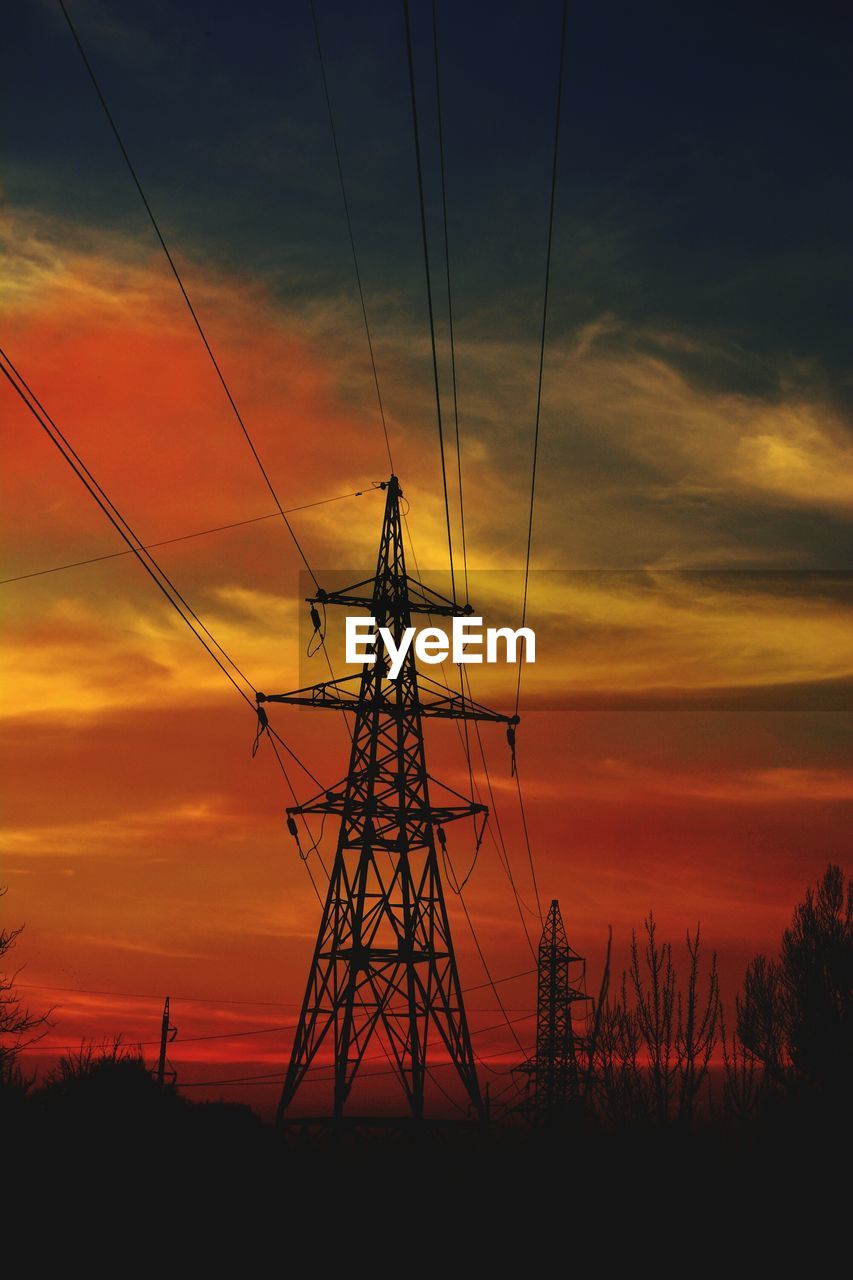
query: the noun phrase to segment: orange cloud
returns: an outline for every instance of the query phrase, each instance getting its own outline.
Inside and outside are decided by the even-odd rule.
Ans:
[[[28,924],[20,945],[32,981],[105,990],[299,1002],[319,912],[310,883],[282,821],[291,796],[266,745],[252,761],[253,719],[130,558],[7,586],[4,768],[7,822],[5,911]],[[730,988],[752,946],[772,947],[800,890],[843,845],[849,788],[837,715],[805,712],[527,712],[538,692],[723,688],[838,680],[850,676],[845,617],[835,597],[814,600],[757,588],[746,593],[663,575],[649,592],[608,577],[565,580],[546,599],[535,582],[531,613],[549,660],[524,678],[519,754],[541,896],[559,896],[574,945],[599,966],[608,922],[621,945],[651,905],[676,937],[701,914],[709,942],[724,942]],[[160,259],[138,243],[18,216],[12,224],[7,349],[116,502],[148,541],[266,513],[272,502]],[[535,530],[536,563],[714,562],[750,555],[750,546],[702,540],[683,511],[626,518],[627,502],[644,485],[772,490],[775,501],[837,509],[838,436],[823,413],[791,414],[697,390],[667,362],[601,348],[619,327],[613,320],[565,348],[549,383],[553,417]],[[254,282],[190,261],[185,276],[260,452],[284,502],[295,504],[367,486],[387,470],[356,316],[339,300],[287,305]],[[218,638],[262,689],[288,688],[298,674],[298,556],[277,520],[164,548],[157,555]],[[522,556],[529,458],[529,352],[486,343],[459,348],[470,375],[465,411],[472,562],[499,570]],[[116,537],[31,419],[7,394],[10,430],[4,502],[14,546],[5,577],[115,549]],[[402,330],[377,341],[420,564],[435,568],[446,561],[432,406],[413,368],[425,359],[424,337]],[[532,961],[491,835],[482,847],[466,898],[495,976],[527,971]],[[369,494],[293,516],[313,563],[329,569],[372,562],[382,501]],[[65,996],[53,1042],[118,1031],[150,1040],[159,1004]],[[502,730],[483,728],[501,828],[535,942],[534,889]],[[275,724],[325,784],[345,774],[348,742],[337,718],[276,708]],[[195,1064],[280,1065],[289,1042],[286,1034],[263,1045],[214,1043],[187,1051]],[[626,463],[596,489],[565,443],[580,420]],[[468,770],[451,726],[429,726],[430,772],[465,792]],[[199,1034],[257,1026],[264,1015],[228,1013],[214,1004],[181,1012],[181,1025]],[[448,895],[464,984],[478,988],[485,976],[453,893]],[[460,823],[448,832],[454,865],[466,869],[474,850],[471,829]],[[511,680],[475,681],[474,695],[509,706]],[[767,469],[765,443],[772,437],[799,451]],[[534,990],[528,974],[508,989],[516,1006],[530,1009]],[[478,1042],[485,1055],[511,1047],[499,1030]],[[476,1026],[489,1026],[492,997],[478,991]],[[287,762],[300,798],[315,786]],[[484,798],[489,789],[475,750],[475,780]],[[639,459],[655,471],[653,480],[629,469]],[[328,857],[336,834],[329,823],[321,850]]]

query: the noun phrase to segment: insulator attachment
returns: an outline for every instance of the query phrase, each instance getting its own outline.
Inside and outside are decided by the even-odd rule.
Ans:
[[[313,657],[325,643],[325,622],[321,618],[319,611],[314,603],[310,603],[309,613],[313,631],[307,647],[307,657]],[[323,611],[325,616],[325,604],[323,604]]]
[[[508,744],[511,754],[511,771],[514,776],[515,770],[516,746],[516,736],[514,726],[510,725],[507,729],[506,734]]]
[[[256,733],[252,748],[252,759],[256,756],[259,747],[261,736],[268,728],[268,717],[266,711],[260,703],[265,695],[257,694],[258,703],[256,710],[258,724],[257,722]]]
[[[297,825],[294,817],[290,814],[288,814],[286,820],[288,830],[295,840],[299,843],[299,837]]]

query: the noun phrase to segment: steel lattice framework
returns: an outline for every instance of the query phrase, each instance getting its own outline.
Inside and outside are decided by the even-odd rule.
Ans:
[[[434,1040],[453,1063],[472,1107],[482,1116],[483,1104],[466,1017],[437,856],[436,836],[443,841],[443,823],[488,811],[474,802],[439,807],[431,802],[422,724],[424,716],[479,719],[512,724],[516,722],[427,680],[424,699],[411,646],[397,680],[389,680],[384,646],[377,639],[376,662],[356,677],[333,680],[288,694],[260,695],[258,700],[336,709],[354,713],[350,763],[345,782],[288,811],[289,815],[325,814],[340,817],[337,847],[305,995],[279,1107],[282,1118],[324,1043],[331,1042],[334,1055],[334,1117],[340,1118],[370,1041],[378,1038],[403,1087],[413,1116],[423,1117],[428,1050]],[[367,610],[378,626],[387,626],[397,646],[414,613],[448,616],[472,613],[411,579],[406,571],[399,503],[401,492],[397,477],[390,477],[375,576],[340,592],[318,592],[309,602]]]
[[[555,898],[551,903],[538,947],[538,987],[536,1056],[525,1064],[531,1083],[530,1101],[535,1112],[546,1118],[561,1114],[581,1100],[585,1075],[579,1060],[585,1051],[585,1039],[577,1034],[572,1017],[573,1004],[589,999],[571,980],[570,965],[584,966],[585,962],[569,945],[558,902]]]

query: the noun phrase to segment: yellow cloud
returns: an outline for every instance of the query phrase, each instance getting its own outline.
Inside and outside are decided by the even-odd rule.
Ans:
[[[853,446],[842,438],[840,425],[825,414],[821,416],[812,405],[783,406],[778,410],[759,417],[753,426],[754,434],[741,436],[732,471],[738,481],[800,505],[853,511]]]
[[[634,347],[627,333],[622,343],[596,346],[597,330],[574,348],[566,347],[552,358],[548,395],[549,414],[558,419],[569,414],[572,422],[604,435],[610,445],[650,466],[671,486],[698,494],[751,492],[796,506],[837,511],[853,509],[853,446],[835,409],[793,388],[770,399],[705,388],[690,382],[669,360]],[[661,334],[660,345],[664,350],[674,344]]]

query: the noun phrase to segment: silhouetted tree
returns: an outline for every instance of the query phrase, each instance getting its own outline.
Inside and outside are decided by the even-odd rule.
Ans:
[[[813,1087],[836,1094],[853,1080],[853,1005],[850,1000],[853,983],[853,880],[846,883],[841,868],[830,863],[815,892],[808,890],[804,901],[795,908],[791,927],[783,933],[780,972],[784,995],[789,1053],[795,1072]]]
[[[686,937],[689,965],[685,989],[681,989],[673,960],[671,944],[658,942],[656,922],[651,912],[644,922],[645,942],[643,947],[632,932],[630,967],[623,975],[619,1000],[608,1001],[601,1014],[594,1072],[596,1098],[600,1112],[613,1127],[630,1127],[646,1119],[662,1125],[675,1118],[689,1124],[700,1092],[707,1079],[711,1058],[719,1037],[721,1004],[715,954],[711,959],[705,990],[701,991],[700,927]]]
[[[19,1056],[24,1048],[34,1043],[47,1031],[47,1014],[33,1015],[21,1004],[15,988],[15,982],[19,971],[9,974],[0,971],[0,1089],[23,1091],[29,1086],[20,1069]],[[17,939],[24,929],[22,925],[16,929],[0,929],[0,960],[14,948]],[[0,897],[4,896],[7,891],[4,886],[0,890]]]
[[[760,1061],[768,1079],[780,1086],[830,1098],[843,1097],[853,1072],[853,881],[846,881],[841,868],[830,863],[815,890],[810,887],[794,911],[791,926],[784,931],[778,962],[757,955],[747,969],[737,1031],[744,1045]]]
[[[676,980],[670,943],[659,944],[656,937],[657,928],[652,911],[643,923],[646,936],[642,962],[636,933],[632,930],[631,961],[629,972],[634,995],[635,1009],[646,1057],[651,1100],[657,1120],[663,1124],[669,1117],[676,1074],[674,1054],[676,993]]]
[[[735,1026],[731,1033],[728,1032],[722,1007],[720,1011],[720,1027],[724,1073],[722,1099],[725,1110],[735,1121],[739,1128],[745,1129],[754,1118],[762,1088],[760,1065],[756,1056],[741,1040],[737,1030],[742,1016],[741,1012],[742,1002],[739,994],[735,1000]]]
[[[767,1083],[783,1084],[787,1082],[790,1065],[787,1050],[785,1027],[785,1013],[779,968],[778,964],[759,954],[749,964],[745,973],[743,996],[737,1010],[737,1033],[743,1045],[762,1065]]]
[[[699,994],[701,927],[698,923],[694,937],[687,932],[686,942],[689,958],[689,967],[686,993],[677,992],[676,1066],[678,1082],[678,1112],[680,1119],[688,1121],[692,1118],[697,1097],[708,1075],[710,1059],[718,1039],[721,1009],[716,954],[712,954],[705,996]]]
[[[627,973],[623,971],[620,995],[616,1001],[607,1000],[600,1012],[597,1042],[593,1062],[593,1076],[595,1096],[600,1112],[609,1125],[616,1129],[630,1128],[646,1117],[647,1111],[647,1081],[639,1061],[643,1040],[638,1014],[629,1005],[627,990]]]

